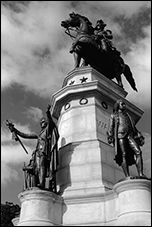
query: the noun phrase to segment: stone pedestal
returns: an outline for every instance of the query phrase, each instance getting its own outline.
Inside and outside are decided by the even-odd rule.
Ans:
[[[43,190],[41,190],[37,188],[33,188],[32,190],[28,190],[20,193],[19,197],[21,204],[21,211],[19,221],[17,225],[18,226],[49,226],[62,225],[62,198],[54,193],[49,191]]]
[[[19,196],[21,203],[21,212],[18,226],[50,226],[54,225],[73,226],[99,226],[150,225],[150,181],[142,179],[128,180],[114,184],[124,177],[123,170],[114,162],[114,147],[107,143],[107,133],[109,118],[113,110],[113,106],[118,99],[126,100],[127,110],[137,124],[143,113],[144,112],[125,99],[127,93],[114,82],[108,79],[100,73],[90,67],[82,67],[70,72],[64,80],[62,89],[61,89],[53,95],[51,100],[52,106],[51,114],[58,122],[58,128],[60,136],[58,145],[59,149],[59,166],[57,174],[57,191],[60,196],[48,191],[38,189],[38,188],[20,193]],[[135,174],[131,173],[132,176],[137,176],[137,171]],[[13,223],[17,223],[17,218]]]
[[[126,180],[115,184],[114,189],[118,196],[118,218],[116,224],[118,226],[151,226],[151,182],[150,180],[142,179],[134,179],[129,180]]]
[[[16,217],[11,220],[14,226],[17,226],[19,222],[19,217]]]
[[[52,116],[58,120],[58,127],[60,135],[59,142],[59,151],[60,161],[59,170],[57,174],[57,183],[64,198],[66,197],[90,195],[104,192],[112,188],[115,183],[124,176],[123,172],[116,164],[114,160],[114,150],[113,146],[109,145],[107,141],[107,133],[110,114],[113,112],[113,107],[117,99],[125,99],[127,92],[125,91],[114,82],[108,79],[100,73],[90,67],[82,67],[70,72],[64,80],[62,89],[55,93],[52,98]],[[143,112],[135,106],[126,100],[127,106],[127,110],[137,123],[143,113]]]
[[[105,202],[100,200],[107,197],[105,193],[112,190],[114,184],[124,177],[124,174],[119,166],[117,166],[114,160],[114,150],[113,146],[109,145],[107,141],[107,136],[108,124],[110,115],[113,111],[113,106],[118,99],[125,99],[127,92],[125,91],[114,82],[108,79],[100,73],[90,67],[82,67],[70,72],[64,80],[62,89],[55,93],[52,97],[52,116],[58,120],[58,127],[60,135],[59,142],[59,170],[57,174],[57,183],[59,191],[64,199],[64,204],[63,225],[89,225],[89,223],[96,225],[104,224],[110,220],[114,223],[116,216],[111,218],[111,213],[104,214],[105,210]],[[144,112],[131,103],[126,100],[127,110],[136,123],[138,121],[143,113]],[[111,202],[107,202],[109,208]],[[74,219],[73,215],[76,215]]]

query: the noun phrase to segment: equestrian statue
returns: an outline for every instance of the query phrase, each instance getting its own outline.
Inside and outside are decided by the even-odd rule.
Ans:
[[[125,64],[123,58],[122,60],[121,54],[115,47],[112,42],[113,36],[111,30],[105,30],[106,24],[101,19],[97,21],[95,27],[92,26],[92,24],[87,17],[86,17],[73,12],[69,14],[69,19],[61,22],[61,26],[65,28],[65,33],[71,37],[74,41],[69,52],[74,55],[75,64],[75,68],[80,67],[80,63],[82,58],[82,62],[81,66],[85,66],[89,65],[98,71],[111,80],[115,78],[119,86],[123,88],[121,76],[123,74],[129,83],[133,90],[137,91],[136,84],[129,66]]]

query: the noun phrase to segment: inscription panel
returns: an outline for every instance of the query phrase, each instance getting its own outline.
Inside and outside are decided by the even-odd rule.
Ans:
[[[103,121],[103,119],[101,120],[97,119],[97,124],[98,128],[106,131],[108,130],[108,125],[106,121]]]
[[[109,122],[108,116],[106,120],[105,116],[104,118],[98,115],[96,120],[97,128],[97,135],[98,139],[99,139],[104,142],[107,143],[107,134]]]

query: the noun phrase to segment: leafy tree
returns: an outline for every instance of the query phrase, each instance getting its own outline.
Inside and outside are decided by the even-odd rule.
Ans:
[[[5,204],[1,204],[1,226],[13,226],[12,219],[18,216],[20,212],[20,206],[16,204],[15,206],[12,202],[6,202]]]

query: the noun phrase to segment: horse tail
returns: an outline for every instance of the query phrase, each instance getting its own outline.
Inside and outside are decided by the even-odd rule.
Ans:
[[[125,63],[124,72],[123,73],[126,79],[129,83],[133,89],[133,91],[134,89],[137,93],[138,91],[136,87],[135,81],[133,77],[132,73],[129,66],[126,64]]]

